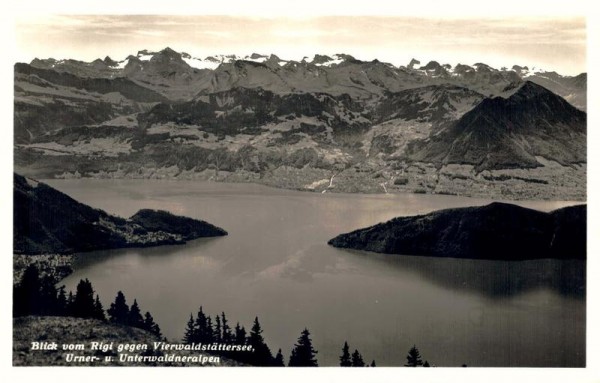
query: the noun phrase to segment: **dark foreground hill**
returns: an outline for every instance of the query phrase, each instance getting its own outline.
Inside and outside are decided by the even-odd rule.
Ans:
[[[164,211],[141,210],[129,219],[113,216],[101,210],[92,208],[77,201],[45,184],[14,174],[14,252],[21,254],[66,253],[128,247],[142,247],[169,244],[180,244],[196,238],[227,235],[226,231],[203,221],[173,215]]]
[[[568,207],[547,213],[503,203],[493,203],[485,206],[442,210],[424,215],[396,218],[384,223],[337,236],[328,242],[335,247],[372,251],[380,253],[462,258],[509,260],[534,259],[539,258],[586,259],[586,205]]]

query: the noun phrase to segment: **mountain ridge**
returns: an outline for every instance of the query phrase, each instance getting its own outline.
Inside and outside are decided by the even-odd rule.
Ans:
[[[562,208],[548,213],[504,203],[495,202],[484,206],[439,210],[428,214],[406,217],[399,217],[373,226],[337,236],[328,242],[331,246],[390,254],[431,256],[438,257],[513,260],[547,258],[570,259],[586,259],[586,204]]]
[[[56,253],[65,254],[77,252],[129,247],[143,247],[173,244],[181,244],[196,238],[227,235],[227,231],[205,222],[184,217],[178,217],[164,211],[142,210],[128,219],[113,216],[99,209],[95,209],[83,204],[45,184],[14,173],[13,251],[17,254],[33,254]]]
[[[253,54],[243,58],[224,56],[210,58],[212,68],[200,69],[189,66],[193,56],[167,49],[160,52],[140,51],[125,63],[107,59],[86,63],[69,60],[41,60],[15,66],[15,169],[35,177],[175,178],[262,183],[273,186],[320,192],[413,192],[529,198],[585,199],[586,177],[586,113],[568,104],[585,98],[587,75],[570,78],[517,66],[512,70],[497,70],[485,64],[451,66],[437,62],[423,63],[414,60],[406,67],[396,67],[378,60],[362,61],[346,54],[318,55],[298,61],[283,60],[275,55]],[[542,75],[566,97],[533,81]]]

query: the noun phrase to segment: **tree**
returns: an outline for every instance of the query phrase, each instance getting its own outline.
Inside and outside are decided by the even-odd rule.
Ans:
[[[55,279],[48,275],[41,278],[40,277],[39,312],[40,315],[58,315],[58,300],[57,298],[58,292],[55,286]]]
[[[190,318],[187,324],[184,335],[183,342],[189,344],[193,343],[197,341],[197,332],[196,330],[194,318],[192,313],[190,313]]]
[[[352,355],[352,367],[364,367],[365,365],[361,354],[355,349],[354,353]]]
[[[57,298],[57,315],[63,316],[67,316],[68,310],[68,302],[65,287],[63,284],[59,289],[58,291]]]
[[[13,316],[21,316],[33,314],[35,315],[39,314],[41,301],[40,291],[41,287],[39,272],[36,266],[32,264],[27,267],[24,272],[20,283],[13,289]]]
[[[317,367],[318,365],[317,361],[315,357],[318,352],[313,348],[312,343],[308,329],[305,328],[301,333],[301,335],[298,339],[298,343],[294,345],[294,349],[292,350],[288,366],[295,367]]]
[[[214,340],[214,331],[211,317],[208,315],[206,318],[206,327],[203,342],[208,343],[212,343]]]
[[[101,303],[98,295],[96,295],[96,298],[94,304],[94,313],[93,318],[98,319],[106,322],[106,318],[103,307]]]
[[[345,342],[342,350],[342,354],[339,359],[340,359],[340,366],[343,367],[348,367],[352,366],[352,363],[349,351],[349,347],[347,343],[348,342]]]
[[[134,302],[131,307],[128,314],[127,319],[127,324],[130,326],[139,328],[143,328],[144,322],[144,320],[142,316],[136,299],[134,299]]]
[[[246,344],[246,331],[244,327],[242,326],[240,327],[239,321],[236,325],[235,330],[235,335],[234,333],[235,339],[235,344],[242,345]]]
[[[222,339],[222,331],[221,320],[219,315],[216,315],[215,319],[215,323],[214,334],[213,338],[215,342],[219,342],[220,343]]]
[[[373,359],[370,365],[370,367],[376,367],[375,359],[374,361]]]
[[[146,312],[144,317],[143,326],[142,328],[154,334],[159,337],[161,337],[162,336],[161,331],[159,325],[155,323],[153,318],[151,314],[148,312]],[[193,322],[193,318],[191,318],[192,320],[192,324]]]
[[[253,351],[249,358],[249,363],[256,366],[271,366],[273,362],[273,357],[271,352],[269,348],[264,341],[262,334],[263,331],[258,320],[256,316],[253,325],[248,338],[248,344],[252,346]]]
[[[69,292],[67,300],[66,315],[68,316],[72,316],[73,310],[74,300],[74,296],[71,290]]]
[[[423,365],[423,367],[430,367],[430,365],[427,360],[426,360]]]
[[[284,358],[282,354],[282,351],[283,350],[279,349],[273,361],[273,366],[276,367],[285,367]]]
[[[77,286],[72,308],[72,315],[76,317],[87,318],[93,318],[95,313],[95,309],[94,292],[91,282],[87,279],[80,281]]]
[[[203,309],[201,305],[198,311],[195,326],[195,331],[196,331],[194,339],[195,342],[200,342],[207,343],[212,342],[212,325],[209,329],[208,322],[207,316],[203,313]]]
[[[221,337],[222,342],[228,344],[232,343],[233,337],[231,333],[231,329],[229,325],[224,312],[222,312],[221,317],[222,334]]]
[[[124,295],[121,291],[118,291],[114,304],[113,302],[107,312],[109,315],[111,322],[118,324],[127,324],[129,313],[129,307],[126,303],[126,299]]]
[[[407,362],[406,367],[413,367],[422,366],[423,364],[419,350],[416,347],[416,345],[412,345],[414,346],[409,350],[407,357]]]

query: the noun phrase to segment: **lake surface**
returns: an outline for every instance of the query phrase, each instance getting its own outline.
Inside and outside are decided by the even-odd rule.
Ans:
[[[258,185],[156,180],[45,180],[48,184],[91,206],[126,218],[142,208],[164,209],[176,214],[202,219],[226,229],[230,234],[225,237],[197,240],[181,246],[103,251],[82,254],[76,261],[74,273],[61,282],[74,291],[79,279],[89,278],[107,309],[119,290],[123,291],[130,305],[136,297],[143,311],[150,311],[166,336],[173,342],[181,338],[190,313],[196,313],[200,305],[212,316],[224,310],[233,328],[238,320],[248,331],[254,318],[258,316],[264,331],[263,335],[274,354],[281,348],[287,363],[291,349],[305,326],[310,330],[320,365],[338,365],[343,342],[348,340],[351,350],[358,349],[367,363],[375,359],[378,366],[399,366],[405,364],[407,351],[415,343],[424,359],[440,366],[585,366],[585,261],[540,260],[519,262],[486,261],[385,255],[332,248],[326,242],[336,235],[403,215],[421,214],[444,208],[487,204],[489,200],[437,195],[389,195],[319,194],[274,189]],[[575,203],[532,201],[518,204],[546,211]]]

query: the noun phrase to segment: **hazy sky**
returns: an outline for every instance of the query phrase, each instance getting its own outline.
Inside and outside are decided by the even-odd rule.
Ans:
[[[405,66],[414,56],[424,64],[430,60],[453,64],[482,62],[498,67],[516,64],[534,66],[567,74],[575,74],[586,71],[586,30],[585,19],[581,17],[503,18],[430,18],[357,16],[313,17],[273,17],[269,18],[233,16],[141,16],[109,15],[95,16],[75,15],[53,16],[20,16],[16,23],[17,61],[29,61],[34,58],[74,58],[88,61],[108,55],[119,61],[141,49],[160,50],[167,46],[201,58],[215,54],[229,54],[246,55],[254,52],[266,54],[273,53],[285,59],[296,59],[320,53],[347,53],[364,60],[377,59]]]

